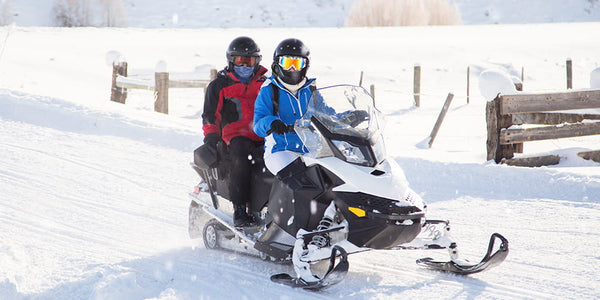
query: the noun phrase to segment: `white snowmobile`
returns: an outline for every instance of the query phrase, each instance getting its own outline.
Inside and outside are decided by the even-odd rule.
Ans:
[[[508,240],[498,233],[492,234],[486,254],[482,260],[473,264],[459,258],[457,245],[449,235],[450,227],[448,221],[425,219],[426,206],[421,197],[409,188],[402,170],[393,159],[386,157],[380,121],[371,96],[360,86],[340,85],[316,90],[303,117],[291,127],[310,151],[274,176],[266,171],[262,162],[256,162],[256,173],[250,207],[260,224],[252,228],[234,228],[230,211],[221,207],[222,198],[226,198],[226,176],[208,164],[192,164],[203,179],[193,192],[189,215],[189,230],[192,238],[202,235],[207,248],[223,248],[257,255],[267,260],[292,262],[296,275],[277,274],[270,277],[273,281],[292,286],[310,289],[319,289],[341,282],[348,270],[347,254],[377,249],[428,249],[449,251],[450,261],[435,261],[429,257],[417,260],[417,264],[433,269],[466,275],[480,272],[501,263],[508,254]]]

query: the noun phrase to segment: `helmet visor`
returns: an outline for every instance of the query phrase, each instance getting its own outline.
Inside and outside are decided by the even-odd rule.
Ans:
[[[297,71],[302,70],[306,65],[306,59],[302,57],[294,56],[281,56],[280,58],[279,56],[278,64],[285,70],[290,70],[293,68]]]
[[[255,65],[256,61],[256,57],[250,56],[235,56],[234,58],[233,56],[233,61],[234,65],[241,66],[245,65],[250,67]]]

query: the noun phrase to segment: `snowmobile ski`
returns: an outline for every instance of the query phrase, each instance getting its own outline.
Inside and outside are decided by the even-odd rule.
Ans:
[[[342,281],[345,277],[349,268],[349,264],[347,258],[347,252],[342,247],[336,246],[332,248],[332,252],[330,258],[329,268],[323,277],[316,281],[308,282],[300,278],[295,278],[286,273],[275,274],[271,276],[271,281],[281,284],[297,288],[301,288],[311,290],[320,290],[334,285]],[[339,255],[339,262],[335,264],[336,259]]]
[[[429,257],[419,259],[415,262],[419,265],[427,267],[431,269],[463,275],[468,275],[480,272],[500,264],[502,263],[507,256],[509,251],[508,246],[508,240],[498,233],[494,233],[491,237],[486,254],[480,262],[476,264],[461,263],[453,261],[441,262],[443,261],[435,261]],[[496,240],[498,238],[501,242],[498,250],[492,254]]]

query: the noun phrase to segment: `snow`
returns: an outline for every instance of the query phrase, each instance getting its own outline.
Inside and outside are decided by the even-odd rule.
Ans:
[[[597,68],[593,70],[590,75],[590,88],[596,89],[600,89],[600,68]]]
[[[479,78],[479,90],[484,99],[489,101],[494,99],[498,94],[503,95],[509,95],[517,93],[513,80],[506,72],[490,69],[489,69],[480,73]]]
[[[490,1],[457,1],[466,24],[483,24],[445,27],[365,28],[337,28],[333,20],[299,23],[298,28],[270,28],[250,21],[228,29],[234,17],[218,19],[211,16],[246,2],[230,1],[221,5],[209,2],[175,1],[161,15],[162,6],[146,1],[127,1],[130,28],[51,28],[36,22],[46,2],[26,0],[9,3],[20,12],[15,25],[0,28],[0,214],[0,299],[401,299],[600,299],[598,287],[600,206],[600,164],[577,157],[576,152],[598,150],[600,136],[584,137],[524,143],[525,155],[557,154],[562,157],[560,165],[537,168],[508,167],[486,160],[485,104],[489,97],[479,92],[480,73],[492,69],[520,78],[524,73],[524,92],[565,91],[565,59],[573,59],[573,88],[588,89],[599,64],[600,41],[592,36],[600,30],[596,1],[569,1],[574,9],[564,9],[562,1],[545,1],[542,10],[553,14],[544,18],[521,13],[532,10],[540,1]],[[207,66],[224,67],[224,49],[233,38],[242,35],[252,36],[263,49],[263,65],[270,66],[272,49],[280,40],[292,36],[302,39],[312,49],[311,76],[317,77],[319,86],[357,82],[364,70],[363,86],[375,85],[376,104],[386,118],[387,151],[403,168],[412,188],[428,203],[428,218],[452,220],[453,234],[465,258],[479,259],[485,252],[489,236],[496,231],[509,238],[511,251],[504,263],[492,270],[467,277],[432,272],[416,266],[415,260],[436,253],[379,251],[350,255],[350,271],[345,281],[319,294],[270,283],[269,275],[282,272],[293,273],[292,266],[268,263],[248,256],[205,249],[201,240],[190,240],[187,233],[188,195],[199,179],[189,166],[193,151],[201,142],[202,89],[171,90],[169,116],[153,112],[152,91],[130,90],[126,105],[110,102],[110,61],[127,60],[131,72],[168,68],[172,72],[208,72]],[[291,12],[292,1],[276,5],[267,0],[254,2],[275,25],[284,26],[282,11]],[[417,146],[429,136],[449,91],[455,96],[432,148]],[[314,1],[307,8],[306,15],[335,8],[348,10],[350,1]],[[413,106],[412,81],[414,64],[422,67],[421,108]],[[493,19],[521,23],[554,21],[587,21],[570,23],[487,25]],[[470,103],[466,102],[466,67],[471,66]],[[177,13],[177,26],[157,25],[160,20],[172,20]],[[477,18],[484,7],[494,8],[486,19]],[[580,12],[586,5],[595,8],[586,18]],[[498,89],[498,82],[493,79],[484,91]]]

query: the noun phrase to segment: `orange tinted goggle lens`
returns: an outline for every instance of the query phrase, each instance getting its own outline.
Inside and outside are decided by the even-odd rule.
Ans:
[[[304,58],[300,57],[281,56],[279,59],[279,64],[282,68],[286,70],[290,70],[292,67],[296,70],[302,70],[306,65],[306,61]]]
[[[254,66],[256,59],[255,57],[237,56],[235,57],[234,58],[234,64],[240,66],[246,64],[244,65],[250,66]]]

